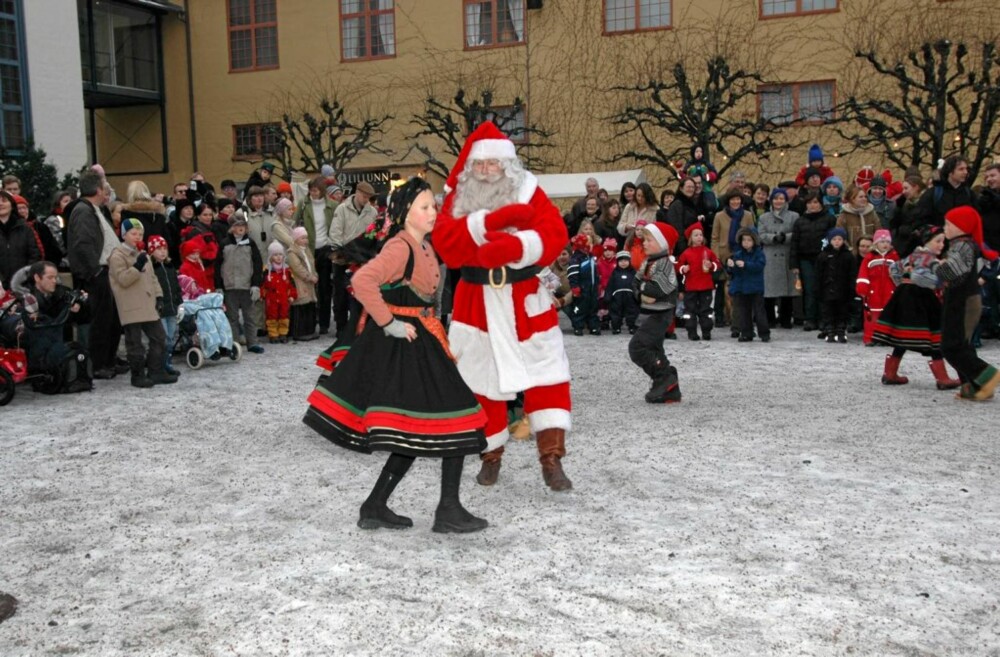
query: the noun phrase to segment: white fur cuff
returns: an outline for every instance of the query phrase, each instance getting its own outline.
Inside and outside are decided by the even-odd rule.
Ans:
[[[484,210],[478,210],[470,213],[467,217],[467,227],[470,235],[476,244],[480,246],[486,243],[485,232],[486,234],[485,219],[487,212]]]
[[[512,268],[523,268],[527,266],[536,264],[542,256],[543,250],[543,246],[541,238],[537,231],[530,230],[515,232],[515,236],[522,242],[523,252],[521,259],[511,265]]]

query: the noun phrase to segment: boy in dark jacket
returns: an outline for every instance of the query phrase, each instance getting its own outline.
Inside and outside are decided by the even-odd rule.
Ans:
[[[224,294],[226,310],[234,338],[239,335],[239,318],[241,311],[243,316],[243,329],[248,352],[260,354],[264,352],[264,348],[257,343],[257,329],[256,318],[253,307],[261,299],[260,288],[263,281],[263,262],[257,245],[247,234],[248,225],[242,214],[237,214],[230,217],[230,237],[222,252],[222,264],[218,269]]]
[[[766,258],[755,229],[743,228],[737,234],[738,247],[726,262],[727,272],[730,276],[729,292],[738,308],[737,315],[740,321],[740,333],[739,342],[751,342],[754,336],[753,328],[756,323],[757,332],[762,342],[770,342],[770,327],[766,316],[764,304],[764,273]]]
[[[623,250],[616,253],[616,268],[609,279],[605,292],[605,300],[608,304],[611,320],[612,334],[621,334],[623,320],[627,324],[629,333],[636,334],[639,311],[639,305],[632,292],[632,287],[636,272],[631,265],[631,256],[629,252]]]
[[[629,356],[652,380],[652,384],[644,399],[649,403],[672,403],[682,401],[676,368],[670,365],[663,346],[667,329],[673,320],[678,298],[678,279],[670,256],[672,244],[676,242],[678,234],[668,223],[654,222],[643,227],[643,246],[647,258],[633,280],[633,293],[640,303],[640,311],[644,319],[629,343]]]
[[[166,346],[164,350],[165,361],[164,369],[167,373],[177,376],[181,373],[172,366],[173,350],[176,342],[177,324],[177,313],[182,301],[182,296],[176,270],[170,262],[169,255],[169,247],[166,239],[158,235],[153,235],[147,243],[147,250],[151,257],[154,272],[163,293],[162,303],[159,309],[160,319],[166,335]]]
[[[589,239],[585,234],[578,234],[572,240],[573,251],[568,269],[568,276],[573,295],[572,305],[566,309],[571,319],[574,333],[577,337],[582,335],[587,326],[591,335],[601,335],[598,313],[598,300],[599,278]]]
[[[827,235],[827,244],[816,259],[816,276],[818,292],[822,307],[822,325],[819,336],[829,342],[846,343],[847,322],[851,303],[853,299],[856,274],[856,265],[854,257],[847,245],[847,234],[844,229],[834,227]]]

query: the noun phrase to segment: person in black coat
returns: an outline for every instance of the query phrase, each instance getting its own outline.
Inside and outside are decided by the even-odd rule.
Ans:
[[[816,276],[818,292],[822,307],[822,326],[818,337],[825,337],[828,342],[846,343],[846,332],[851,302],[853,298],[857,271],[857,263],[847,244],[847,233],[843,228],[835,227],[829,231],[826,237],[828,243],[816,258]]]
[[[678,233],[677,244],[673,250],[673,255],[678,256],[687,246],[686,238],[682,237],[689,226],[699,222],[704,226],[706,221],[711,222],[708,216],[698,204],[695,182],[689,177],[682,181],[676,197],[667,210],[666,221]]]
[[[12,277],[16,271],[41,259],[41,256],[35,234],[27,224],[18,214],[15,200],[12,195],[4,191],[0,191],[0,281],[5,287],[9,287]]]
[[[265,161],[259,168],[250,175],[245,185],[243,194],[244,198],[248,198],[250,188],[256,186],[262,188],[271,181],[274,169],[274,164]]]
[[[923,193],[917,204],[916,213],[920,225],[928,224],[943,227],[945,214],[953,208],[964,206],[976,207],[977,197],[969,185],[969,163],[962,155],[953,155],[945,159],[939,171],[939,179]]]
[[[816,272],[816,261],[823,247],[823,241],[828,231],[835,226],[836,220],[825,208],[820,197],[814,194],[808,194],[803,200],[803,205],[806,211],[793,225],[789,261],[790,269],[799,276],[801,282],[805,322],[803,328],[807,331],[817,330],[819,315]]]
[[[87,350],[78,344],[66,341],[64,328],[67,323],[85,323],[89,320],[85,293],[77,292],[58,284],[58,269],[54,263],[47,261],[38,261],[26,270],[27,286],[20,290],[23,299],[22,314],[26,332],[26,345],[30,374],[48,373],[57,374],[58,388],[44,388],[44,392],[79,392],[93,389]]]

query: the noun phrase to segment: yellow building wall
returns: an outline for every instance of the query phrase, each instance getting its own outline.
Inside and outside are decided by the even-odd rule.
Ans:
[[[420,169],[425,158],[415,151],[405,157],[407,138],[418,129],[410,123],[428,94],[448,100],[461,85],[471,95],[486,87],[494,89],[497,104],[510,104],[516,95],[526,102],[528,121],[553,132],[552,147],[544,151],[548,173],[597,171],[637,167],[634,162],[608,163],[609,158],[628,144],[628,138],[617,138],[607,117],[629,99],[624,92],[606,92],[611,86],[655,78],[681,56],[695,71],[703,69],[703,54],[713,47],[729,53],[733,62],[752,58],[773,82],[836,80],[839,91],[852,59],[845,32],[848,28],[848,9],[814,15],[760,19],[759,0],[674,0],[673,29],[604,36],[601,0],[545,0],[542,9],[526,11],[525,44],[465,51],[461,0],[395,0],[396,57],[371,61],[341,61],[339,3],[332,0],[277,0],[279,69],[230,73],[225,0],[187,0],[193,57],[194,125],[197,131],[197,163],[191,156],[191,118],[187,112],[187,78],[182,24],[172,17],[165,39],[171,175],[151,178],[161,189],[186,178],[196,166],[213,183],[225,178],[246,179],[257,164],[233,159],[233,125],[277,121],[284,111],[300,112],[324,94],[335,94],[344,104],[394,116],[382,143],[398,153],[392,158],[370,153],[357,156],[350,169],[386,168],[406,174]],[[822,143],[829,163],[847,183],[862,165],[880,168],[887,165],[877,153],[837,157],[844,146],[827,126],[794,128],[789,134],[800,145],[775,154],[763,168],[752,161],[739,166],[750,178],[771,181],[793,176],[804,163],[810,143]],[[657,188],[671,182],[670,172],[646,165],[646,175]],[[910,5],[904,0],[878,0],[882,16],[893,16],[887,5]],[[688,146],[683,136],[664,136],[664,146]],[[983,6],[992,0],[958,0],[950,5]],[[758,111],[752,99],[741,110],[750,117]],[[450,165],[454,158],[443,153],[438,156]],[[866,0],[841,0],[842,5]]]

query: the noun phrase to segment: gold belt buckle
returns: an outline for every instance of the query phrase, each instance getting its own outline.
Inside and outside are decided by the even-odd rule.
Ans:
[[[494,272],[496,268],[489,269],[488,274],[488,282],[491,288],[499,289],[506,285],[507,279],[507,267],[504,266],[499,268],[501,272],[501,276],[499,282],[495,281]]]

